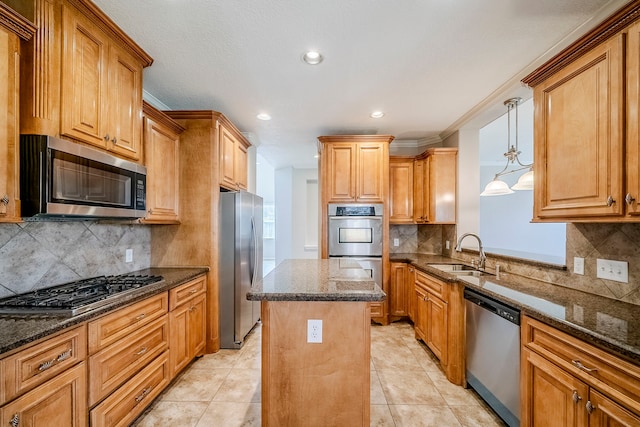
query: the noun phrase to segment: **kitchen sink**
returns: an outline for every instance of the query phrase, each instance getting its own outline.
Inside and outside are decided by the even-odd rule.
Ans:
[[[485,275],[493,275],[484,271],[479,270],[475,267],[464,264],[428,264],[428,266],[445,272],[459,276],[475,276],[477,277]]]

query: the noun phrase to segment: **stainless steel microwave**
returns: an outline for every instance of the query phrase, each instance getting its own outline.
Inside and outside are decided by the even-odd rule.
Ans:
[[[20,135],[20,193],[22,217],[46,216],[110,218],[138,218],[146,216],[146,168],[142,165],[119,158],[105,152],[68,141],[49,136],[37,135]]]

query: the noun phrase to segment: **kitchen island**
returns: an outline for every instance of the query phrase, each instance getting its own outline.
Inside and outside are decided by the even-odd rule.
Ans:
[[[286,260],[282,262],[247,294],[247,299],[261,301],[262,336],[262,426],[368,426],[370,421],[370,302],[385,300],[386,295],[357,262],[347,259]]]

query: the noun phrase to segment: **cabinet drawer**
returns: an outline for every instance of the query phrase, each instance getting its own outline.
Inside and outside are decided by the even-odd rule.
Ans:
[[[157,295],[116,311],[97,320],[90,322],[88,327],[89,353],[92,354],[122,338],[126,337],[143,326],[162,316],[168,312],[168,296],[166,292]]]
[[[379,317],[383,316],[383,303],[377,302],[372,302],[371,304],[370,302],[371,317]]]
[[[119,388],[90,412],[91,427],[111,427],[128,426],[160,393],[167,386],[169,379],[169,360],[168,351],[165,351],[129,381]]]
[[[582,380],[589,385],[598,389],[609,395],[638,413],[640,413],[640,368],[596,347],[547,325],[530,318],[523,317],[522,330],[522,343],[526,346]]]
[[[127,339],[110,346],[90,357],[89,370],[90,374],[89,395],[89,405],[92,406],[125,381],[168,347],[168,315],[164,316],[132,333]]]
[[[202,276],[170,290],[169,293],[169,309],[173,311],[176,307],[194,297],[206,292],[206,276]]]
[[[4,403],[54,377],[63,371],[85,359],[87,352],[86,326],[83,325],[31,346],[2,360],[0,364],[1,381],[2,387],[0,391],[0,404]]]
[[[438,280],[428,276],[420,271],[416,270],[416,282],[422,287],[430,293],[438,297],[446,302],[447,301],[446,294],[446,284]]]

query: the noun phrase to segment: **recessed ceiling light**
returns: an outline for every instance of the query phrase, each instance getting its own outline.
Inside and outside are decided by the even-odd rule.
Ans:
[[[385,114],[381,111],[375,111],[370,114],[371,119],[372,118],[382,118],[384,115]]]
[[[311,65],[316,65],[322,62],[323,61],[323,57],[319,52],[315,51],[307,51],[302,57],[303,61]]]
[[[271,116],[269,114],[265,113],[261,113],[256,116],[259,120],[261,120],[266,121],[271,120]]]

